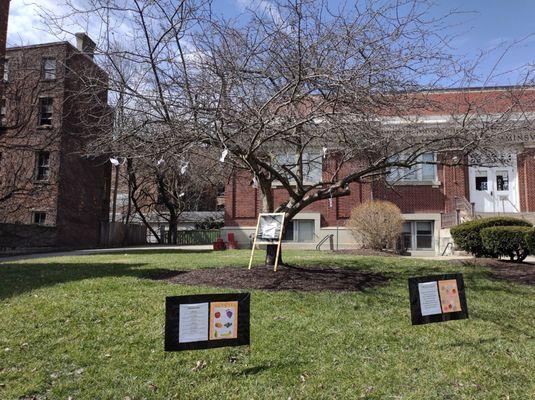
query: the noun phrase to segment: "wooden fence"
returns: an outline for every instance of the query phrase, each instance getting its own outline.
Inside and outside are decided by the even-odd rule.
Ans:
[[[119,222],[111,222],[107,223],[102,223],[101,225],[100,246],[119,246],[138,245],[142,245],[146,243],[147,229],[144,225],[136,224],[126,224]]]
[[[215,229],[213,230],[188,230],[178,231],[177,240],[177,245],[208,245],[214,243],[220,235],[220,230]]]

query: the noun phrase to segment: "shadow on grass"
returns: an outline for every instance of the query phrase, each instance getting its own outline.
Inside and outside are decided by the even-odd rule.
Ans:
[[[0,264],[0,300],[4,299],[37,289],[63,283],[91,279],[109,277],[127,277],[146,278],[153,274],[161,274],[170,273],[170,270],[158,269],[143,269],[148,264],[131,264],[109,263],[104,264],[88,263],[76,263],[72,264],[52,263],[6,263]],[[172,272],[176,275],[176,270]]]
[[[125,248],[127,249],[114,251],[96,252],[87,252],[82,255],[119,255],[123,254],[138,255],[159,255],[170,254],[170,255],[177,254],[175,255],[184,254],[195,254],[212,253],[214,250],[194,249],[156,249],[158,248],[148,250],[142,249],[131,249]]]

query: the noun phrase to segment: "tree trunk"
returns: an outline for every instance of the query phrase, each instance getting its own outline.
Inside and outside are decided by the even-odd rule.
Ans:
[[[278,245],[270,245],[272,244],[266,246],[266,252],[265,265],[271,267],[275,265],[277,246]],[[279,253],[278,267],[279,266],[283,265],[282,254],[282,247]]]
[[[171,218],[169,222],[168,241],[169,245],[170,244],[176,245],[178,242],[178,225],[177,221],[173,218]]]
[[[264,213],[274,213],[274,199],[273,192],[271,186],[272,182],[261,178],[259,182],[262,196],[262,209]],[[265,266],[273,267],[275,264],[277,248],[277,244],[270,244],[266,246]],[[282,252],[282,246],[279,252],[278,263],[279,266],[283,265]],[[282,235],[284,235],[285,229],[287,224],[285,223],[282,228]]]

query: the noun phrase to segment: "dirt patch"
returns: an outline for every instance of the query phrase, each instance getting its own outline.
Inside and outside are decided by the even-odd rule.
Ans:
[[[469,260],[458,260],[458,262],[464,265],[478,265],[490,267],[492,269],[491,276],[495,279],[506,280],[522,284],[535,285],[535,264],[529,263],[516,263],[504,260],[500,260],[484,258]]]
[[[234,267],[199,269],[184,271],[160,271],[148,277],[151,279],[164,280],[174,284],[201,285],[239,289],[258,289],[274,291],[290,290],[301,291],[360,291],[367,288],[388,283],[388,278],[380,274],[348,268],[332,268],[321,266],[300,267],[284,266],[280,267],[276,273],[272,268],[262,266],[251,269]]]

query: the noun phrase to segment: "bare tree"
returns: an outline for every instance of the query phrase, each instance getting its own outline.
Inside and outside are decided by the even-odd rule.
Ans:
[[[502,92],[501,98],[476,96],[462,91],[447,97],[436,96],[434,91],[452,85],[462,89],[473,81],[475,65],[452,54],[449,47],[449,16],[432,17],[430,1],[422,0],[348,2],[335,9],[322,0],[273,0],[247,10],[236,20],[219,18],[211,13],[210,3],[199,1],[111,1],[95,0],[82,10],[71,3],[69,18],[75,16],[86,23],[92,18],[101,23],[103,35],[98,50],[111,71],[111,90],[128,104],[130,127],[113,138],[116,143],[134,135],[138,155],[154,159],[165,150],[179,156],[203,145],[213,160],[220,155],[236,174],[246,174],[261,191],[263,212],[285,212],[287,222],[313,202],[349,195],[353,184],[381,181],[388,186],[393,171],[421,168],[422,163],[456,165],[468,162],[468,156],[476,152],[491,160],[499,159],[495,143],[501,135],[531,126],[528,111],[533,110],[533,95],[521,87]],[[126,30],[120,52],[111,37],[118,20]],[[287,196],[282,202],[275,203],[274,186],[284,189]],[[267,246],[266,264],[274,264],[274,246]],[[61,28],[66,18],[48,14],[47,18]],[[116,60],[126,61],[132,65],[131,73],[124,73]],[[436,159],[422,161],[423,153],[438,153]],[[429,114],[442,115],[440,119],[428,119]],[[531,82],[531,75],[527,73],[523,83]]]

